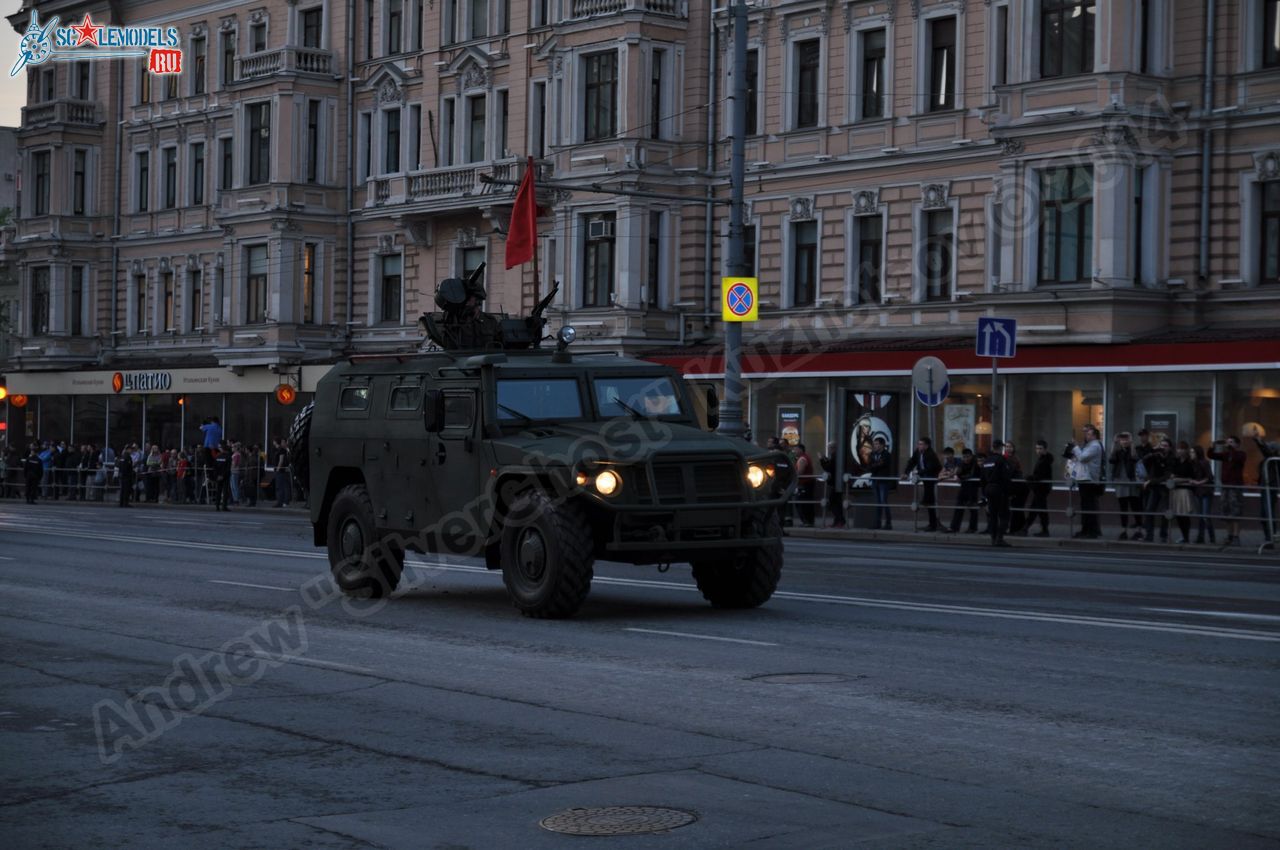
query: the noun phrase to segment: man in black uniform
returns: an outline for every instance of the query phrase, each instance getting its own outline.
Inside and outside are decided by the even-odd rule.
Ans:
[[[231,454],[226,444],[222,442],[212,462],[212,473],[215,483],[215,506],[217,511],[228,511]]]
[[[1003,441],[995,440],[992,446],[992,450],[981,463],[981,478],[988,509],[988,522],[993,546],[1010,546],[1004,539],[1009,489],[1012,478],[1011,467],[1003,452]]]
[[[36,504],[40,483],[44,474],[43,463],[38,454],[36,446],[31,445],[22,465],[24,475],[26,504]]]
[[[920,504],[928,509],[928,524],[925,531],[934,532],[940,530],[936,505],[936,490],[938,476],[942,469],[941,462],[931,446],[931,440],[927,437],[922,437],[917,440],[916,451],[911,457],[903,473],[903,479],[908,478],[912,472],[916,472],[917,478],[923,486]]]
[[[135,471],[132,456],[131,445],[126,444],[117,456],[116,463],[117,476],[119,487],[119,507],[129,507],[135,485]]]

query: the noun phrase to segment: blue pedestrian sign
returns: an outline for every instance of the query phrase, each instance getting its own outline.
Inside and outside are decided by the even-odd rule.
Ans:
[[[1013,358],[1016,353],[1016,319],[981,317],[978,321],[976,353],[979,357],[1002,358]]]

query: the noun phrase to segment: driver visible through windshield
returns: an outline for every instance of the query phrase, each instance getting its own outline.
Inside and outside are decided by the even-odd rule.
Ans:
[[[678,395],[669,377],[663,376],[620,376],[597,377],[592,381],[599,415],[606,418],[626,416],[642,417],[679,416],[683,413]]]

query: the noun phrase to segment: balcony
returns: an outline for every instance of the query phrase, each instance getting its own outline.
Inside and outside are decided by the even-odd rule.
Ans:
[[[102,123],[96,102],[67,98],[60,98],[55,100],[23,107],[22,112],[23,117],[22,121],[23,129],[46,125],[55,124],[95,127]]]
[[[581,19],[630,12],[646,13],[687,19],[687,0],[571,0],[570,19]]]
[[[511,159],[492,162],[477,163],[411,172],[407,174],[371,178],[367,183],[366,206],[375,207],[390,205],[408,204],[427,209],[459,209],[476,205],[476,198],[486,198],[491,202],[508,203],[515,190],[513,186],[488,184],[482,180],[482,176],[490,176],[502,180],[518,179],[520,173],[518,160]]]
[[[332,76],[334,65],[333,54],[327,50],[291,46],[242,57],[236,60],[236,81],[249,81],[273,76],[282,73],[297,73],[327,76]]]

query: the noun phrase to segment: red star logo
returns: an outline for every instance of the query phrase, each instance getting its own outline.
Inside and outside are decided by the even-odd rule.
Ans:
[[[77,47],[87,42],[92,44],[96,47],[100,45],[98,41],[98,34],[103,27],[92,22],[90,17],[87,13],[84,21],[81,25],[68,27],[79,36],[75,46]]]

